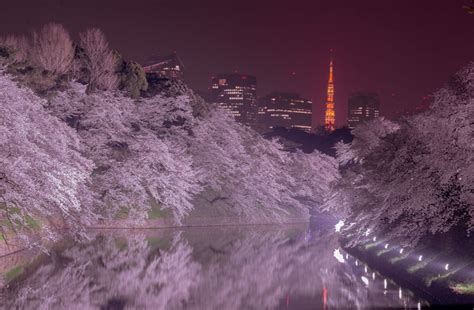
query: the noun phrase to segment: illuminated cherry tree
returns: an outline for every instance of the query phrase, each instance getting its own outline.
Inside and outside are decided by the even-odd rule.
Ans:
[[[343,206],[349,215],[348,222],[354,223],[349,230],[356,232],[355,236],[362,238],[368,230],[391,238],[400,239],[409,244],[415,244],[423,237],[430,234],[444,233],[456,226],[462,227],[468,231],[474,228],[474,186],[474,141],[472,120],[474,115],[474,66],[470,65],[451,79],[447,86],[436,93],[434,103],[429,111],[408,118],[397,124],[383,120],[378,120],[362,125],[354,130],[355,138],[351,145],[338,145],[338,158],[343,167],[343,177],[337,186],[337,190],[328,203],[334,209]]]
[[[183,146],[169,138],[157,136],[156,131],[151,130],[149,124],[159,125],[158,118],[165,113],[159,109],[143,111],[147,107],[153,106],[146,102],[136,102],[123,96],[110,93],[85,94],[85,87],[76,84],[69,90],[56,96],[51,102],[50,109],[76,129],[85,148],[84,155],[94,161],[96,168],[92,175],[92,184],[91,188],[96,206],[101,206],[100,213],[108,217],[112,216],[122,209],[126,209],[131,219],[145,219],[152,203],[157,202],[162,209],[170,209],[178,223],[192,208],[192,196],[200,190],[199,181],[199,170],[192,167],[192,160]],[[155,105],[159,107],[160,98],[155,98]],[[177,98],[176,104],[185,98]]]
[[[200,120],[193,130],[193,138],[190,142],[190,147],[195,163],[202,168],[206,176],[206,195],[213,197],[213,201],[223,201],[232,206],[236,206],[240,215],[252,220],[283,221],[289,217],[307,216],[309,208],[320,205],[320,203],[312,204],[308,202],[312,199],[319,202],[326,186],[336,178],[337,168],[334,160],[318,153],[310,154],[293,154],[282,151],[282,146],[276,142],[266,140],[253,131],[238,124],[221,110],[217,109],[209,113],[207,118]],[[305,164],[308,164],[306,173],[301,173]],[[311,187],[317,180],[321,186]]]
[[[43,236],[50,239],[57,236],[54,223],[68,226],[73,233],[79,233],[82,225],[89,222],[93,217],[92,212],[86,198],[87,194],[86,186],[93,167],[92,163],[80,155],[81,146],[75,131],[58,119],[48,114],[42,106],[47,103],[35,95],[29,90],[19,87],[8,76],[2,75],[0,79],[0,154],[0,215],[2,232],[9,230],[17,231],[20,237],[26,238],[25,229],[32,226],[41,225]]]

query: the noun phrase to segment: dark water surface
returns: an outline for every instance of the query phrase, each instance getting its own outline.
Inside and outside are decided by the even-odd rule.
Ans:
[[[363,263],[350,256],[341,249],[334,229],[310,229],[308,225],[274,226],[254,226],[145,230],[111,230],[95,232],[95,239],[87,243],[70,245],[54,253],[9,290],[6,308],[31,309],[340,309],[409,307],[415,309],[426,304],[411,293],[371,270]]]

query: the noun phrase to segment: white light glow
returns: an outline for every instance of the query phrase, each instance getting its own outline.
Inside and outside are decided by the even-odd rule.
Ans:
[[[402,299],[402,289],[400,286],[399,291],[399,299]]]
[[[375,272],[373,272],[372,275],[372,279],[375,280]]]
[[[364,269],[365,273],[369,272],[368,271],[368,269],[366,265]]]
[[[333,254],[337,261],[341,262],[339,263],[344,263],[345,261],[343,256],[340,251],[340,249],[335,249]]]
[[[358,261],[356,259],[355,264],[357,267],[358,265]]]
[[[446,264],[445,266],[445,270],[449,270],[449,264]]]
[[[384,289],[387,289],[387,279],[384,279]]]
[[[344,222],[345,221],[341,220],[335,225],[335,230],[336,232],[340,232],[341,228],[344,226]]]
[[[389,245],[388,243],[384,245],[386,246],[383,248],[387,249]]]
[[[370,232],[370,229],[367,229],[366,233],[365,231],[365,236],[368,236]]]
[[[373,237],[373,241],[375,242],[376,241],[376,237]]]
[[[422,261],[423,257],[421,254],[418,259],[418,261]]]
[[[369,279],[364,276],[362,276],[361,279],[363,283],[367,286],[369,285]]]
[[[418,302],[417,305],[417,309],[420,310],[421,310],[421,302]]]
[[[404,250],[403,248],[401,249],[400,250],[400,254],[402,254]]]

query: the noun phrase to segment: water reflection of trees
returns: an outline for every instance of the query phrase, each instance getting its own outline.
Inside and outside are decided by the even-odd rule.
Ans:
[[[59,308],[104,309],[263,309],[283,308],[294,305],[293,301],[304,300],[305,306],[322,307],[325,302],[331,307],[338,306],[353,308],[390,303],[384,295],[371,293],[348,264],[338,262],[333,255],[338,245],[336,234],[314,234],[302,231],[297,232],[279,229],[236,229],[226,230],[210,229],[199,232],[174,233],[172,237],[136,235],[123,239],[111,235],[101,236],[90,243],[75,246],[58,254],[21,283],[21,289],[9,292],[14,297],[8,306],[24,309],[55,309]],[[149,240],[162,240],[157,243]]]

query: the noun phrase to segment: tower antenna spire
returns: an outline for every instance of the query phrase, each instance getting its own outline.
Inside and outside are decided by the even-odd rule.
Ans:
[[[328,131],[334,131],[335,127],[335,113],[334,90],[334,84],[332,50],[331,48],[331,57],[330,62],[329,75],[327,91],[327,96],[325,116],[324,125],[325,123],[325,129]]]

